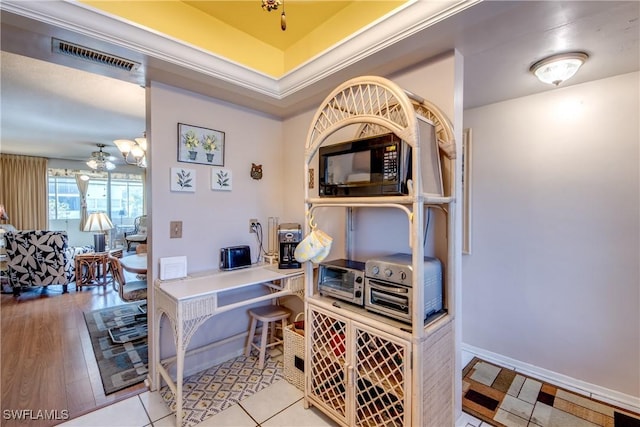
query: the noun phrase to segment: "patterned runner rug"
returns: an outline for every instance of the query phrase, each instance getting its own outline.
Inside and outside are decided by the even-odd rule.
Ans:
[[[90,312],[84,314],[105,392],[107,395],[143,381],[147,377],[148,367],[147,321],[139,318],[142,311],[139,306],[147,303],[134,303],[111,307]],[[112,333],[117,341],[128,341],[123,343],[114,343],[109,333],[109,329],[113,329]]]
[[[640,415],[632,413],[560,388],[550,384],[476,358],[474,358],[463,371],[463,411],[468,413],[494,426],[518,427],[527,426],[541,427],[552,426],[592,427],[598,426],[615,427],[640,427]]]
[[[189,427],[193,426],[243,400],[279,380],[283,379],[282,363],[266,356],[263,370],[257,368],[258,358],[253,356],[248,357],[240,356],[184,379],[183,386],[183,426]],[[161,387],[160,393],[170,409],[175,413],[175,396],[168,386]]]

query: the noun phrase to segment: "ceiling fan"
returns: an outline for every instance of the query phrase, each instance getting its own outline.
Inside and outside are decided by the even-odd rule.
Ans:
[[[92,151],[90,159],[85,163],[92,169],[98,171],[109,171],[115,169],[116,165],[112,162],[113,158],[108,152],[102,151],[106,144],[97,144],[99,151]]]

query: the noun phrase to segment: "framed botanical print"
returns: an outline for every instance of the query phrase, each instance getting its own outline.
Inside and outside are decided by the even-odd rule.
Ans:
[[[204,164],[215,166],[224,166],[225,142],[225,132],[191,125],[178,123],[178,161],[182,162]]]
[[[171,167],[171,182],[170,187],[171,191],[176,192],[196,192],[196,171],[193,169],[187,169],[179,167]]]
[[[211,169],[211,186],[212,190],[231,191],[232,189],[232,174],[231,170],[223,168],[215,167]]]

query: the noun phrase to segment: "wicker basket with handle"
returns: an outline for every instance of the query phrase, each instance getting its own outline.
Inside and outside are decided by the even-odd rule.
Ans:
[[[304,317],[304,313],[297,313],[294,323],[286,326],[283,332],[284,346],[284,376],[287,381],[303,391],[305,386],[304,371],[305,340],[304,335],[304,320],[300,321],[300,316]]]

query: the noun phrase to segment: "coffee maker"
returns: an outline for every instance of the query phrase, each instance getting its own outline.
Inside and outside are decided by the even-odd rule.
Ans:
[[[284,223],[278,225],[277,235],[279,247],[279,262],[278,267],[281,269],[292,269],[301,267],[301,263],[296,260],[294,256],[295,249],[302,239],[302,230],[300,224],[292,223]]]

